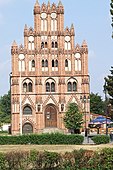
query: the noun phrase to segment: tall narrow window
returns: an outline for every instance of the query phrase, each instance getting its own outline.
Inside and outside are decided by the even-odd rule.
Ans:
[[[52,60],[52,67],[54,67],[54,60]]]
[[[54,48],[54,42],[52,42],[52,48]]]
[[[28,85],[28,92],[32,92],[32,84],[31,81]]]
[[[55,83],[53,81],[51,84],[51,92],[55,92]]]
[[[44,60],[42,60],[42,67],[44,67]]]
[[[23,91],[26,92],[27,92],[27,83],[24,83],[23,86]]]
[[[55,60],[55,67],[58,67],[58,60]]]
[[[44,42],[42,42],[41,45],[41,49],[45,48],[44,47]]]
[[[66,58],[65,63],[65,67],[68,67],[68,60]]]
[[[47,48],[47,42],[45,42],[45,48]]]
[[[45,60],[45,67],[48,67],[48,60]]]
[[[50,83],[48,81],[46,84],[46,92],[50,92]]]
[[[68,82],[68,92],[72,91],[72,86],[71,82]]]
[[[55,42],[55,48],[58,48],[58,44],[59,43]]]
[[[35,67],[35,61],[33,59],[31,65],[32,63],[32,67]]]
[[[77,86],[76,82],[73,82],[73,91],[77,91]]]

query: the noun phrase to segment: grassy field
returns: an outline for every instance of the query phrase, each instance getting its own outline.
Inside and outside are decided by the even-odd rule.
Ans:
[[[0,145],[0,152],[4,152],[17,151],[25,151],[34,150],[34,149],[39,151],[43,151],[47,150],[45,151],[58,152],[62,152],[62,153],[66,152],[70,152],[74,150],[78,149],[78,150],[82,148],[82,149],[93,150],[97,150],[105,148],[113,148],[113,144],[102,144],[100,145]]]

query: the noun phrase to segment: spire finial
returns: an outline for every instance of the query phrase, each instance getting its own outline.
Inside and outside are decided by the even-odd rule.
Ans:
[[[61,0],[59,0],[58,6],[62,6],[62,4]]]
[[[14,40],[12,44],[12,46],[17,46],[17,44],[15,40]]]
[[[39,4],[38,0],[36,0],[36,1],[35,5],[39,5]]]
[[[50,0],[48,0],[48,4],[50,7]]]
[[[72,28],[74,28],[74,24],[72,22],[71,27]]]
[[[87,44],[85,40],[83,40],[82,46],[87,46]]]

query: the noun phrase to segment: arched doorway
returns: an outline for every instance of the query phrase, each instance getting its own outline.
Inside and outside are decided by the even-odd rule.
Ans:
[[[45,110],[45,127],[57,127],[57,111],[54,105],[50,104],[49,106],[48,104]]]
[[[29,123],[25,123],[23,126],[23,130],[22,128],[23,134],[25,134],[33,133],[33,126]]]

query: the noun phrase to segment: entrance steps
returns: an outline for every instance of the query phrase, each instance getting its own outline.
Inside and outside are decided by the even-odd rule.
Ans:
[[[59,132],[60,133],[64,133],[64,131],[60,129],[56,128],[44,128],[43,131],[43,133],[55,133]]]

